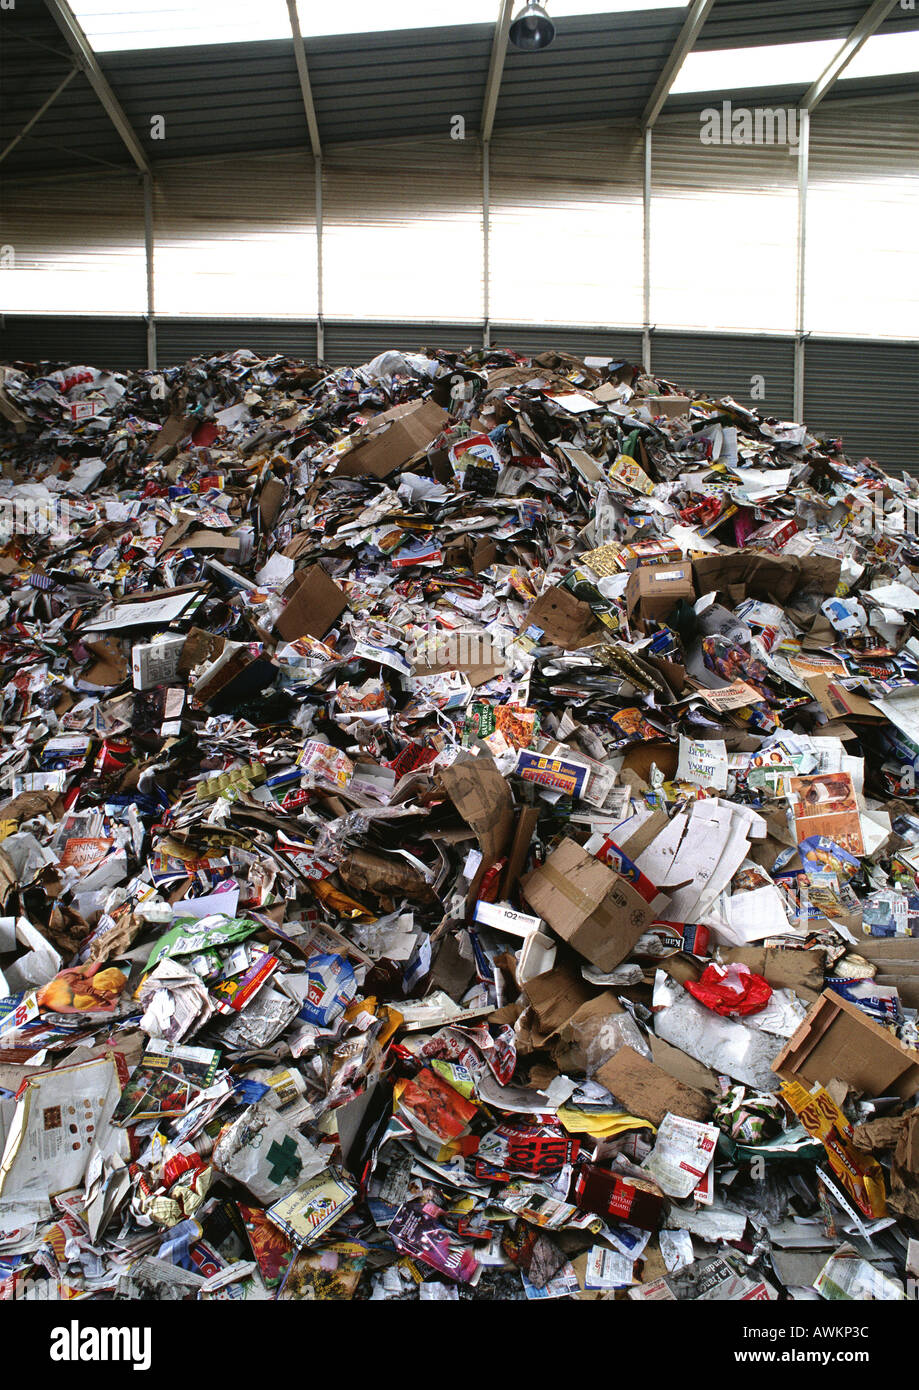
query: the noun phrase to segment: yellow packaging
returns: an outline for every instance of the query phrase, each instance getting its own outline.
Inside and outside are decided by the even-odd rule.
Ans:
[[[781,1094],[809,1135],[823,1143],[832,1170],[858,1207],[867,1216],[878,1219],[887,1215],[883,1170],[877,1161],[851,1145],[852,1129],[845,1115],[826,1090],[818,1085],[810,1093],[795,1081],[783,1082]]]

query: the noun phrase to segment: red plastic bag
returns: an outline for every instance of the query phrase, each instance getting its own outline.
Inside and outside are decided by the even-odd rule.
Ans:
[[[744,964],[733,964],[727,967],[711,964],[706,968],[698,982],[687,982],[686,988],[699,1002],[723,1017],[735,1017],[751,1015],[760,1011],[766,1006],[772,994],[772,988],[763,977],[752,972]]]

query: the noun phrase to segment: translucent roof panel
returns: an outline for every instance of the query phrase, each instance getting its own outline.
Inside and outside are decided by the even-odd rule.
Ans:
[[[838,40],[830,39],[795,44],[765,45],[755,47],[693,52],[688,55],[671,90],[673,95],[701,92],[729,91],[743,89],[762,89],[773,86],[807,85],[816,80],[829,64],[841,46]]]
[[[72,7],[92,46],[98,53],[284,39],[290,35],[287,5],[279,0],[184,0],[163,0],[153,5],[147,0],[72,0]],[[349,0],[348,5],[329,5],[317,0],[298,0],[299,22],[304,38],[446,27],[495,22],[499,12],[499,0]],[[686,0],[549,0],[549,13],[556,21],[581,15],[686,9]]]
[[[862,79],[880,76],[919,72],[919,30],[876,35],[868,39],[860,50],[842,72],[840,80]]]

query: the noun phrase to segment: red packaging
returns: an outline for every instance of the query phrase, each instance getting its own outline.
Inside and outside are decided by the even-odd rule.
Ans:
[[[765,1007],[772,995],[772,989],[765,978],[750,971],[748,967],[738,963],[727,968],[712,964],[706,968],[698,982],[687,982],[685,987],[698,1001],[721,1016],[730,1018],[746,1016],[759,1012]]]
[[[575,1176],[568,1198],[582,1210],[594,1213],[602,1218],[612,1218],[642,1229],[655,1230],[659,1224],[664,1204],[664,1197],[650,1187],[640,1187],[625,1181],[609,1171],[593,1165],[585,1165]]]

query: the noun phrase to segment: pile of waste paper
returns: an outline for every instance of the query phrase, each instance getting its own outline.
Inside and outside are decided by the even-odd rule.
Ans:
[[[628,362],[488,350],[383,354],[362,367],[339,370],[243,351],[142,373],[22,362],[0,369],[0,683],[0,1295],[14,1299],[907,1299],[919,1272],[919,481],[846,456],[842,441],[652,377]]]

